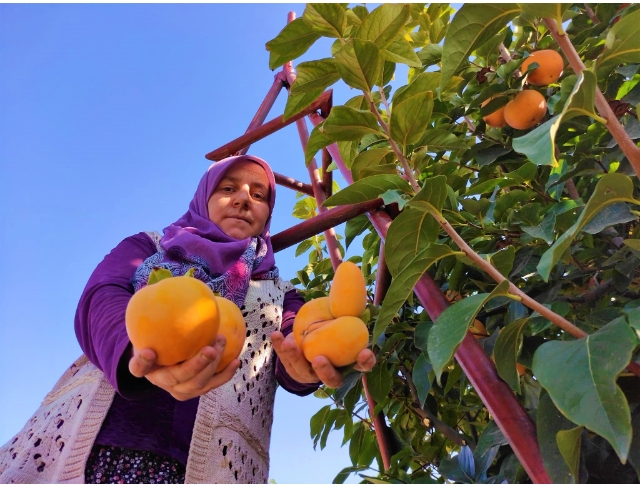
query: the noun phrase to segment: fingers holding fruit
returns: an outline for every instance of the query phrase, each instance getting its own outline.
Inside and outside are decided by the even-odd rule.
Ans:
[[[277,331],[272,333],[271,337],[274,349],[282,364],[293,379],[301,383],[317,383],[320,379],[309,362],[305,357],[302,351],[297,344],[293,334],[290,334],[285,338],[282,333]]]
[[[207,285],[189,275],[174,277],[167,270],[154,270],[149,279],[149,284],[134,294],[127,307],[125,318],[127,332],[133,346],[133,355],[129,363],[130,372],[137,377],[145,377],[153,384],[168,391],[177,399],[184,400],[201,395],[229,381],[240,364],[238,357],[243,348],[246,335],[246,325],[240,309],[231,301],[215,295]]]

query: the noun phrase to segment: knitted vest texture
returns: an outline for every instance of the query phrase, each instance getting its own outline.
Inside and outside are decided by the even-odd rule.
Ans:
[[[293,289],[291,283],[279,279],[273,280],[251,281],[245,303],[241,308],[247,324],[247,338],[240,356],[242,364],[230,381],[200,398],[186,469],[186,483],[266,483],[268,479],[270,434],[273,418],[273,406],[277,384],[275,378],[275,357],[269,335],[280,328],[285,293]],[[102,373],[83,354],[62,376],[20,432],[0,448],[0,483],[84,483],[84,470],[88,456],[113,399],[115,392]]]

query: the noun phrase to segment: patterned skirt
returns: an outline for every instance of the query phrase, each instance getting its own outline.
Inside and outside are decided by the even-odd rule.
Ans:
[[[161,456],[151,452],[131,450],[115,447],[95,444],[89,456],[85,470],[85,484],[177,484],[185,482],[185,466],[177,460]]]

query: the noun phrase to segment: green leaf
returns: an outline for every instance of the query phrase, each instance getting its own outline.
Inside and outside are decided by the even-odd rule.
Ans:
[[[378,198],[384,192],[391,189],[397,189],[404,192],[410,191],[409,183],[397,175],[388,175],[384,174],[375,176],[368,177],[355,182],[333,195],[324,202],[323,206],[327,207],[332,206],[337,206],[362,202]]]
[[[314,450],[315,450],[322,431],[324,427],[326,421],[329,416],[331,409],[332,408],[328,405],[320,409],[317,413],[313,415],[310,421],[310,433],[311,437],[314,441]]]
[[[535,226],[521,226],[521,230],[535,238],[539,238],[544,240],[547,244],[552,245],[555,235],[554,231],[556,220],[556,215],[552,213],[548,213],[545,217],[541,223]]]
[[[609,71],[619,64],[626,63],[636,63],[640,57],[640,10],[636,10],[621,18],[611,29],[606,36],[605,43],[605,48],[597,62],[598,71]]]
[[[392,164],[396,159],[394,152],[387,148],[372,148],[359,153],[355,158],[351,168],[351,170],[354,180],[362,179],[361,171],[367,168],[385,164]]]
[[[408,204],[412,207],[429,212],[436,215],[440,215],[443,206],[447,196],[447,191],[446,176],[437,176],[423,181],[423,185],[420,190]]]
[[[395,190],[389,190],[381,194],[381,196],[385,205],[389,205],[395,203],[397,204],[400,211],[401,211],[408,200],[405,197],[407,196],[406,193]]]
[[[431,214],[412,208],[405,208],[403,212],[393,220],[387,234],[385,245],[385,257],[388,269],[394,277],[421,251],[427,246],[437,240],[440,227]]]
[[[556,241],[542,256],[537,267],[538,271],[543,279],[547,281],[554,266],[570,246],[573,240],[585,225],[608,206],[615,203],[624,202],[640,204],[640,201],[633,199],[633,181],[627,176],[620,173],[611,173],[603,176],[597,184],[593,194],[575,224],[559,237]]]
[[[498,374],[514,390],[519,394],[521,393],[520,380],[516,367],[517,359],[519,355],[523,340],[522,333],[524,328],[528,322],[528,318],[524,318],[515,321],[504,327],[498,336],[494,348],[493,353]]]
[[[372,113],[366,110],[359,110],[344,106],[335,106],[323,124],[322,131],[326,137],[334,141],[358,140],[367,134],[381,134],[376,118]]]
[[[324,148],[332,144],[334,140],[326,135],[323,131],[323,126],[326,121],[314,127],[307,142],[307,145],[305,149],[305,163],[308,165],[318,152]]]
[[[154,268],[151,272],[148,278],[147,285],[151,285],[156,283],[164,279],[173,277],[172,273],[168,269],[158,268]]]
[[[349,245],[352,243],[356,236],[360,235],[366,228],[370,227],[368,217],[365,215],[359,215],[347,221],[345,228],[345,246],[348,250]]]
[[[387,397],[391,389],[392,381],[392,373],[389,369],[386,362],[378,362],[374,367],[366,376],[367,378],[366,383],[371,397],[377,402],[383,402]]]
[[[499,178],[492,178],[485,181],[481,181],[470,186],[464,194],[468,196],[478,195],[491,192],[497,187],[500,188],[511,186],[517,184],[517,180],[511,177],[504,176]]]
[[[556,436],[558,445],[560,452],[566,463],[568,465],[574,479],[579,479],[580,453],[582,432],[584,427],[579,426],[569,430],[562,430],[558,432]]]
[[[191,267],[184,275],[184,276],[191,277],[195,277],[195,268]]]
[[[328,37],[339,38],[343,36],[343,32],[347,25],[347,21],[345,12],[341,5],[337,3],[314,3],[307,4],[303,14],[303,17],[315,32],[321,35]]]
[[[387,4],[385,3],[373,10],[363,21],[354,37],[364,40],[373,42],[377,46],[382,49],[386,48],[391,44],[398,34],[403,28],[410,15],[410,10],[409,5],[404,4]]]
[[[441,61],[443,49],[439,44],[429,44],[420,50],[417,54],[418,58],[422,61],[423,67],[427,67],[438,63]]]
[[[442,59],[442,75],[440,87],[442,91],[451,78],[468,59],[470,54],[478,47],[496,35],[513,19],[520,13],[520,8],[515,4],[502,4],[471,3],[465,4],[459,9],[451,22],[444,40]]]
[[[423,146],[427,152],[433,153],[443,151],[452,151],[460,149],[466,149],[467,147],[466,143],[451,132],[441,129],[431,129],[425,131],[423,136],[417,144],[419,146]]]
[[[430,121],[433,108],[433,91],[428,91],[423,89],[423,84],[417,79],[412,83],[396,97],[394,97],[390,120],[390,129],[391,137],[405,147],[409,144],[414,144],[420,140]]]
[[[350,474],[370,469],[369,466],[350,466],[352,467],[347,467],[341,470],[336,476],[332,482],[332,484],[343,484]]]
[[[319,89],[307,92],[300,93],[288,96],[283,116],[284,121],[299,113],[316,101],[319,96],[321,95],[323,90]]]
[[[492,266],[496,268],[504,277],[509,276],[512,269],[515,257],[515,248],[511,245],[510,245],[494,253],[489,255],[488,259]]]
[[[626,203],[621,202],[612,204],[604,208],[600,211],[583,227],[582,231],[592,234],[596,234],[608,227],[618,224],[637,220],[639,217],[633,214]]]
[[[490,300],[498,296],[512,297],[508,292],[510,282],[506,280],[501,283],[490,293],[483,293],[468,297],[451,305],[440,314],[429,334],[428,349],[428,357],[433,366],[439,385],[443,370],[453,357],[481,308]]]
[[[346,84],[353,88],[359,89],[366,92],[370,92],[375,85],[381,83],[383,70],[384,61],[377,46],[373,42],[357,39],[351,39],[335,54],[336,64],[338,72]]]
[[[536,415],[537,437],[544,465],[553,483],[560,484],[577,483],[577,477],[574,477],[561,452],[557,440],[557,433],[563,430],[569,430],[577,426],[562,415],[562,413],[557,409],[548,393],[544,390],[540,397]]]
[[[414,333],[414,343],[417,348],[421,350],[425,354],[425,358],[428,360],[426,355],[427,351],[428,335],[433,323],[429,321],[424,321],[417,324]]]
[[[340,76],[337,70],[335,60],[331,57],[314,61],[299,63],[296,69],[296,78],[294,82],[291,86],[290,93],[295,94],[320,91],[320,93],[340,79]]]
[[[550,341],[537,348],[533,362],[533,373],[540,383],[548,392],[557,408],[569,419],[578,425],[583,426],[607,439],[613,447],[622,462],[626,462],[632,438],[631,417],[627,401],[623,393],[616,383],[616,377],[629,363],[635,344],[635,335],[623,318],[618,318],[591,335],[575,341]]]
[[[522,11],[531,16],[545,18],[562,19],[562,14],[572,5],[570,4],[542,3],[526,3],[524,4],[517,4],[521,7]]]
[[[381,50],[381,54],[384,60],[399,63],[405,64],[411,67],[422,68],[422,63],[416,54],[411,44],[400,34],[387,48]]]
[[[527,156],[530,161],[538,165],[549,165],[555,167],[559,164],[555,157],[555,137],[561,123],[569,120],[578,116],[588,116],[597,120],[603,121],[595,112],[594,108],[595,92],[597,88],[597,80],[595,74],[588,70],[583,70],[580,74],[568,99],[561,113],[525,135],[513,139],[512,145],[514,150]]]
[[[273,70],[289,61],[297,58],[306,52],[321,35],[314,31],[304,18],[298,18],[287,24],[277,36],[266,44],[266,49],[270,51],[269,68]]]
[[[392,281],[383,302],[377,319],[374,327],[372,341],[375,343],[380,336],[385,330],[401,306],[412,292],[414,287],[420,278],[433,263],[445,257],[460,254],[462,252],[454,252],[447,245],[437,244],[430,244],[429,246],[417,254],[400,272]]]
[[[423,353],[418,356],[412,371],[412,379],[415,385],[421,408],[424,408],[425,401],[431,387],[431,383],[429,379],[429,373],[432,369],[431,365],[428,361],[424,353]]]

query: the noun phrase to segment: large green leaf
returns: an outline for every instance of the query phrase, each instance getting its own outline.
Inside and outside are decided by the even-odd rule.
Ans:
[[[439,216],[447,196],[447,191],[446,176],[437,176],[423,181],[423,185],[419,192],[412,198],[408,205],[417,209],[431,213]]]
[[[322,205],[326,207],[358,203],[378,198],[384,192],[391,189],[397,189],[403,191],[410,191],[410,186],[408,182],[396,175],[390,175],[385,174],[368,177],[357,181],[331,196]]]
[[[467,148],[467,145],[463,140],[459,139],[456,135],[446,130],[440,129],[431,129],[425,131],[423,136],[417,145],[424,147],[425,151],[433,153],[443,151],[452,151]]]
[[[617,376],[628,365],[635,347],[635,334],[623,318],[618,318],[593,334],[581,339],[572,341],[551,341],[544,344],[536,350],[533,362],[533,373],[540,383],[548,392],[557,408],[569,419],[578,425],[582,425],[608,440],[622,461],[626,461],[632,438],[631,417],[629,407],[623,392],[616,383]]]
[[[429,333],[428,348],[428,357],[433,366],[439,385],[443,370],[453,357],[481,308],[490,300],[499,296],[513,297],[508,293],[509,283],[506,279],[495,287],[491,293],[484,293],[473,295],[455,303],[444,310],[437,319]]]
[[[605,48],[597,62],[598,71],[607,71],[612,69],[619,64],[626,63],[637,63],[640,58],[640,10],[635,10],[622,18],[611,28],[606,37],[605,42]]]
[[[385,330],[401,306],[412,292],[414,287],[420,278],[433,263],[445,257],[460,254],[462,252],[454,252],[447,245],[437,244],[430,244],[429,246],[416,255],[398,275],[393,279],[382,304],[377,320],[374,327],[372,341],[375,343],[380,336]]]
[[[394,40],[387,48],[382,49],[381,53],[383,58],[388,61],[405,64],[409,66],[418,68],[422,67],[422,63],[416,54],[412,45],[411,45],[402,35],[398,35]]]
[[[325,122],[314,127],[307,142],[305,150],[305,163],[308,164],[319,151],[335,142],[332,138],[328,137],[323,131],[323,126]]]
[[[285,120],[299,113],[317,100],[318,96],[323,93],[321,89],[316,90],[288,96],[283,117]]]
[[[345,141],[358,140],[368,134],[381,134],[380,128],[375,117],[371,112],[364,110],[359,110],[344,106],[335,106],[323,124],[322,132],[329,138],[334,141]]]
[[[315,32],[324,36],[331,37],[342,37],[347,24],[347,19],[343,7],[337,3],[314,3],[307,4],[303,14],[303,17]]]
[[[585,115],[601,121],[594,109],[595,91],[597,87],[596,75],[591,71],[585,70],[579,75],[571,94],[561,113],[525,135],[520,137],[514,138],[512,144],[515,151],[524,154],[535,164],[557,166],[558,162],[555,157],[555,137],[561,123],[565,122],[575,117]]]
[[[598,213],[611,204],[622,202],[640,204],[640,201],[633,199],[633,181],[627,176],[620,173],[611,173],[603,176],[598,183],[593,194],[575,224],[559,237],[556,241],[542,256],[537,267],[538,271],[543,279],[547,281],[554,266],[570,246],[573,240],[586,224],[594,218]]]
[[[410,9],[408,4],[391,4],[385,3],[373,10],[363,21],[354,37],[375,43],[379,48],[384,49],[391,45],[393,41],[404,26],[410,15]]]
[[[536,421],[537,437],[539,446],[545,468],[554,483],[558,484],[577,483],[577,478],[574,477],[561,452],[557,440],[557,435],[560,431],[573,429],[576,425],[568,419],[557,409],[548,393],[544,390],[540,397],[536,415]]]
[[[421,83],[416,80],[399,95],[395,97],[393,102],[390,121],[390,129],[391,137],[405,147],[409,144],[414,144],[420,140],[430,121],[433,107],[433,92],[424,90]]]
[[[336,64],[339,73],[345,83],[353,88],[362,90],[369,93],[375,85],[381,83],[382,79],[384,60],[381,55],[379,48],[373,42],[359,39],[351,39],[335,54]]]
[[[392,164],[396,159],[394,152],[388,148],[373,148],[359,153],[355,158],[351,167],[351,170],[354,180],[360,179],[364,176],[360,173],[365,169],[382,165]]]
[[[321,91],[320,93],[340,79],[340,76],[337,70],[335,60],[331,58],[320,59],[320,60],[305,62],[298,64],[296,70],[296,79],[290,89],[290,94],[296,94]]]
[[[495,344],[493,352],[498,374],[506,382],[519,394],[521,393],[520,380],[516,367],[517,360],[522,344],[523,339],[522,334],[523,330],[527,324],[529,318],[524,318],[515,321],[506,326],[499,334]]]
[[[437,240],[440,227],[431,214],[415,209],[407,208],[394,219],[388,230],[385,242],[385,257],[388,268],[392,276],[396,277],[416,255],[430,244]]]
[[[304,18],[298,18],[287,24],[277,36],[266,44],[266,48],[270,53],[269,64],[269,68],[273,70],[289,61],[295,59],[305,53],[314,42],[320,38],[320,35],[314,31]]]
[[[442,76],[440,84],[442,91],[451,78],[468,59],[469,55],[478,47],[496,35],[514,18],[521,12],[517,4],[502,4],[470,3],[462,5],[452,20],[445,37],[442,56]]]

